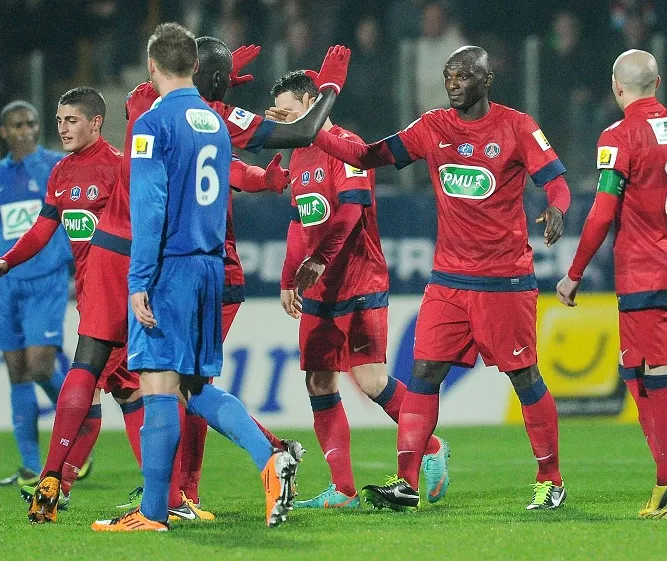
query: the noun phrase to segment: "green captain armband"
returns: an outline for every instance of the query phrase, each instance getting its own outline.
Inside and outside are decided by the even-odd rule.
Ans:
[[[620,172],[612,169],[602,169],[600,172],[597,188],[597,192],[603,192],[618,196],[622,195],[625,187],[626,180]]]

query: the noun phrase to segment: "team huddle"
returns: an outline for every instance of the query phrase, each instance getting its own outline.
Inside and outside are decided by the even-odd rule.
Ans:
[[[130,497],[125,515],[92,523],[95,531],[168,531],[170,520],[213,519],[216,515],[200,507],[199,486],[206,433],[209,426],[247,451],[259,472],[266,496],[266,525],[281,525],[293,508],[360,508],[362,498],[377,509],[412,510],[420,507],[419,475],[425,473],[427,501],[441,501],[449,488],[449,444],[436,435],[441,385],[453,365],[474,366],[478,356],[508,375],[518,397],[538,470],[528,510],[559,508],[568,496],[559,465],[557,408],[536,364],[537,287],[522,200],[527,175],[546,191],[547,208],[536,220],[545,224],[544,241],[549,247],[560,239],[570,197],[563,164],[532,117],[487,99],[493,76],[486,50],[471,45],[451,53],[442,71],[451,109],[430,110],[403,130],[371,145],[330,121],[329,114],[345,83],[351,51],[340,45],[330,48],[319,72],[296,70],[281,77],[271,91],[275,102],[264,117],[222,102],[227,89],[253,80],[239,72],[261,52],[255,45],[231,51],[218,38],[194,36],[178,24],[160,24],[147,43],[149,81],[136,87],[126,98],[127,129],[123,154],[100,135],[107,107],[95,89],[78,87],[60,97],[56,118],[66,157],[12,142],[22,130],[35,131],[36,110],[24,101],[3,108],[0,129],[11,150],[0,164],[0,179],[9,176],[20,189],[0,194],[4,237],[0,269],[0,298],[14,299],[26,291],[54,323],[36,328],[21,307],[15,310],[10,332],[0,334],[11,377],[14,430],[23,464],[16,476],[32,523],[57,522],[58,511],[68,507],[73,483],[82,474],[101,428],[100,391],[111,393],[122,409],[128,438],[145,481]],[[620,372],[638,406],[640,422],[657,466],[656,485],[640,517],[667,517],[667,363],[667,110],[654,99],[660,80],[652,54],[628,50],[614,64],[612,89],[627,118],[603,131],[598,145],[599,188],[571,268],[556,288],[561,302],[572,307],[584,270],[616,219],[615,262],[621,341]],[[279,438],[252,418],[239,400],[210,382],[222,373],[222,344],[244,299],[243,275],[233,233],[232,190],[282,193],[290,183],[292,210],[279,296],[284,311],[299,322],[300,359],[313,414],[315,433],[331,473],[331,485],[312,499],[296,501],[296,471],[305,451],[298,441]],[[392,164],[399,169],[419,159],[427,161],[435,195],[438,229],[433,269],[417,318],[412,376],[407,386],[386,373],[389,277],[377,227],[374,168]],[[397,475],[380,485],[355,486],[351,460],[350,428],[337,384],[340,372],[349,372],[362,390],[398,424]],[[49,363],[62,343],[62,319],[67,299],[49,300],[55,282],[66,287],[69,252],[65,231],[74,260],[76,297],[80,319],[75,357],[63,381],[47,370],[38,378],[57,408],[47,461],[39,466],[34,390],[17,365],[34,360]],[[294,148],[287,171],[277,155],[265,169],[244,164],[232,150],[260,151],[265,148]],[[6,219],[18,203],[42,209],[29,228],[9,233]]]

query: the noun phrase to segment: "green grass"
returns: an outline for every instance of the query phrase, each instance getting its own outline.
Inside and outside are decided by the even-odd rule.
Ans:
[[[214,433],[209,433],[201,492],[206,506],[218,514],[215,523],[176,523],[169,534],[95,534],[88,528],[92,520],[117,515],[115,507],[141,480],[123,433],[103,432],[96,449],[96,463],[91,476],[74,488],[70,510],[60,514],[57,525],[29,526],[26,517],[27,505],[21,501],[16,488],[0,488],[0,557],[1,561],[64,559],[154,561],[233,559],[342,560],[368,559],[488,560],[594,560],[667,559],[663,542],[667,521],[638,520],[636,513],[647,499],[654,482],[654,467],[638,426],[591,422],[564,422],[561,426],[561,460],[569,497],[563,509],[546,512],[528,512],[523,509],[530,497],[535,467],[523,427],[499,427],[439,429],[452,446],[452,483],[446,498],[435,506],[425,502],[418,513],[377,512],[365,507],[357,512],[293,511],[285,524],[273,530],[264,526],[263,492],[258,474],[246,455]],[[358,487],[383,481],[385,475],[395,472],[395,430],[353,430],[353,457]],[[283,431],[280,435],[299,438],[309,450],[298,474],[301,499],[321,492],[328,483],[328,471],[312,431]],[[0,475],[12,472],[19,460],[10,434],[0,433]]]

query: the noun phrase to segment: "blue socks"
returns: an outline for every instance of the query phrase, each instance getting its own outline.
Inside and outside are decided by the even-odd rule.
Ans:
[[[49,380],[37,382],[47,395],[51,402],[55,405],[57,402],[60,391],[65,379],[66,372],[64,373],[58,370],[59,371],[54,371]]]
[[[237,398],[221,389],[210,384],[205,384],[200,394],[192,396],[188,403],[188,410],[206,420],[210,427],[227,437],[233,442],[246,450],[251,456],[254,463],[260,471],[264,468],[273,452],[272,446],[260,430],[243,405]]]
[[[140,510],[148,518],[155,521],[166,522],[168,518],[168,501],[170,480],[172,473],[173,463],[180,437],[180,426],[177,396],[173,395],[158,394],[143,396],[144,410],[144,424],[141,430],[142,473],[144,477],[144,488]]]
[[[38,421],[39,413],[34,384],[30,382],[11,384],[11,396],[13,431],[21,458],[22,466],[38,474],[41,472],[41,468],[38,438]]]

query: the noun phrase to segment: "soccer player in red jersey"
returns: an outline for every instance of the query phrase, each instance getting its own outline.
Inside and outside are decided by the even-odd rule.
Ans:
[[[315,144],[330,154],[364,170],[393,163],[399,169],[420,158],[427,161],[435,193],[438,229],[432,276],[426,288],[416,326],[415,361],[408,390],[400,412],[398,434],[398,477],[381,486],[371,485],[361,491],[365,499],[376,505],[400,510],[419,507],[418,477],[420,462],[425,446],[437,423],[440,385],[454,363],[472,367],[479,352],[487,365],[495,365],[508,375],[521,402],[526,429],[538,466],[533,498],[527,509],[556,508],[564,502],[565,492],[558,463],[558,424],[556,407],[536,365],[536,318],[537,288],[522,199],[527,174],[547,192],[548,208],[536,221],[546,222],[545,243],[552,246],[563,233],[563,215],[570,203],[569,189],[562,175],[566,170],[534,120],[527,115],[487,100],[493,77],[485,49],[469,45],[456,50],[446,62],[443,74],[451,109],[430,110],[402,131],[368,146],[321,131]]]
[[[301,364],[313,412],[315,432],[331,472],[331,485],[323,492],[310,500],[295,502],[295,508],[359,508],[360,502],[353,476],[350,452],[350,429],[338,388],[339,372],[350,372],[362,390],[396,422],[406,389],[403,383],[386,374],[387,317],[389,275],[381,246],[377,223],[375,199],[375,173],[357,169],[330,156],[315,146],[294,150],[290,163],[293,219],[288,230],[287,249],[281,284],[281,305],[291,317],[300,318],[299,337]],[[276,107],[268,110],[267,115],[274,118],[299,118],[307,111],[317,96],[317,90],[311,78],[302,70],[283,75],[273,87]],[[449,453],[447,443],[435,437],[430,437],[423,462],[429,485],[429,500],[434,503],[445,494],[449,481],[446,464]],[[327,120],[322,128],[337,136],[361,142],[360,138]],[[318,264],[317,272],[308,275],[308,266],[300,267],[306,257],[305,264]],[[301,298],[298,289],[305,289]]]
[[[4,274],[9,269],[29,259],[43,249],[62,222],[71,243],[76,265],[75,280],[78,308],[82,304],[83,283],[90,246],[89,242],[115,183],[122,155],[100,135],[106,109],[102,95],[89,88],[74,88],[60,97],[57,114],[58,127],[64,149],[71,153],[55,167],[49,178],[45,204],[35,224],[0,261],[0,273]],[[101,419],[99,393],[101,389],[113,394],[122,407],[134,407],[140,399],[138,379],[121,365],[125,352],[120,348],[116,352],[118,360],[105,369],[103,364],[97,366],[99,379],[93,404],[89,398],[84,404],[76,403],[75,407],[84,409],[84,420],[70,437],[59,442],[61,453],[58,466],[47,458],[42,477],[56,469],[62,476],[62,490],[66,499],[70,488],[99,434]],[[127,423],[128,434],[138,445],[140,422]],[[73,367],[79,369],[85,360],[76,349]],[[59,408],[72,406],[71,400],[59,398]],[[34,517],[41,518],[42,514],[34,512]],[[75,390],[74,401],[80,397]]]
[[[604,130],[599,138],[597,150],[597,167],[600,171],[595,201],[584,225],[579,245],[569,272],[557,285],[558,298],[566,306],[575,306],[575,296],[586,267],[604,240],[612,223],[616,223],[614,244],[615,289],[618,296],[621,353],[619,371],[637,405],[640,423],[657,466],[657,480],[648,503],[638,514],[644,518],[664,518],[667,514],[667,368],[667,109],[656,100],[655,93],[660,81],[656,60],[649,52],[630,49],[616,59],[613,69],[612,88],[619,107],[624,111],[625,118]]]

